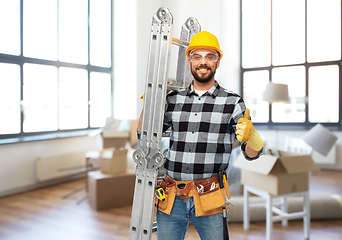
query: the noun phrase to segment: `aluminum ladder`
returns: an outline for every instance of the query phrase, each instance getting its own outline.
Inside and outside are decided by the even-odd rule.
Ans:
[[[133,159],[136,164],[136,178],[129,236],[129,240],[150,240],[152,236],[152,232],[156,231],[156,223],[153,222],[154,214],[154,206],[155,198],[154,194],[158,173],[158,169],[165,163],[165,158],[161,151],[161,147],[163,131],[163,124],[166,94],[167,90],[178,90],[187,87],[191,83],[192,79],[185,51],[192,36],[200,31],[200,26],[196,18],[192,17],[188,18],[182,26],[181,30],[180,39],[173,38],[173,17],[169,9],[161,7],[155,14],[152,19],[152,26],[151,30],[146,83],[144,99],[142,126],[140,144],[140,148],[133,153]],[[176,80],[168,82],[168,74],[172,43],[179,46]]]

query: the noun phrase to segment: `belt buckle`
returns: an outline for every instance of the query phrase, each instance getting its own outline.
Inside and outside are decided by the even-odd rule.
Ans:
[[[184,183],[179,183],[181,184],[177,184],[177,195],[182,199],[189,199],[189,192],[186,192],[186,185],[188,184]]]

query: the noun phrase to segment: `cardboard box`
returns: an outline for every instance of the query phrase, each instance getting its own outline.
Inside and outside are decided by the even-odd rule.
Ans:
[[[138,144],[137,137],[137,128],[139,120],[140,119],[134,119],[136,120],[131,120],[130,123],[130,143],[132,148],[133,148]]]
[[[118,149],[112,148],[114,149],[102,151],[103,152],[100,159],[101,159],[101,172],[105,174],[113,174],[122,172],[126,172],[127,168],[127,154],[128,150],[126,149],[120,148],[122,149]]]
[[[117,149],[124,148],[127,142],[130,138],[130,132],[128,131],[121,131],[109,130],[105,130],[100,134],[102,135],[103,143],[103,148],[115,148]]]
[[[135,180],[135,174],[134,169],[128,169],[126,173],[110,174],[104,174],[99,171],[93,171],[88,173],[88,190],[89,202],[92,208],[96,210],[101,210],[120,207],[132,205],[133,201],[134,190]]]
[[[241,168],[241,183],[259,189],[263,190],[273,195],[278,195],[296,192],[307,191],[309,187],[308,178],[309,171],[315,171],[320,170],[309,155],[295,155],[294,153],[282,152],[280,150],[280,156],[264,155],[257,160],[251,161],[246,160],[241,153],[233,165],[236,167]]]

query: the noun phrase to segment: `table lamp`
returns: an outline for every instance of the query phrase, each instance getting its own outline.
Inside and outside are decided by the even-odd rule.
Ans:
[[[263,94],[263,100],[269,102],[269,103],[278,102],[289,102],[289,97],[288,86],[289,85],[270,82],[266,85],[266,88]]]
[[[337,136],[335,135],[328,129],[321,124],[317,124],[312,128],[303,136],[303,140],[309,145],[316,151],[325,156],[327,156],[330,151],[336,142],[337,140]]]
[[[290,102],[289,101],[289,96],[288,85],[284,84],[269,82],[267,84],[263,94],[263,100],[268,102],[271,104],[275,102],[284,103]],[[278,129],[276,126],[276,148],[278,148]]]

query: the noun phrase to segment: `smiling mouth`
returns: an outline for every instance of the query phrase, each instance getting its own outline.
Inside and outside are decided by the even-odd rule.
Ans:
[[[212,70],[208,67],[199,67],[195,69],[202,73],[207,73],[205,72]]]

